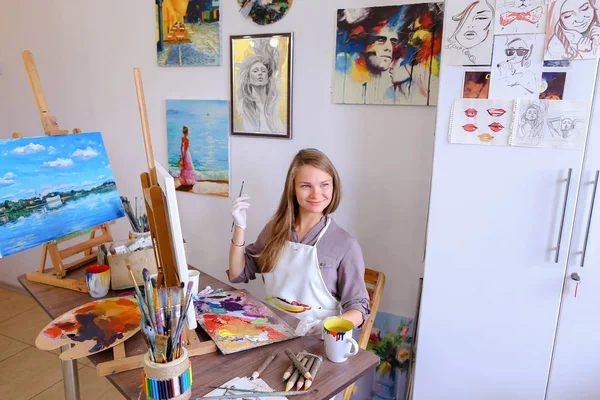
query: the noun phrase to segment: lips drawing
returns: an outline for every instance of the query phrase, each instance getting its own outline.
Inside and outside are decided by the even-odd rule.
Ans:
[[[488,114],[493,117],[499,117],[505,114],[507,112],[503,109],[499,108],[491,108],[487,110]]]
[[[463,129],[468,132],[475,132],[473,131],[477,130],[477,126],[474,124],[467,124],[462,126]]]
[[[478,137],[481,142],[488,143],[492,141],[495,137],[492,135],[488,133],[486,133],[478,135]]]
[[[501,124],[497,122],[493,122],[492,124],[488,125],[490,129],[494,132],[498,132],[504,128],[505,127]]]
[[[477,114],[477,110],[473,109],[474,108],[470,108],[466,110],[465,111],[465,115],[468,117],[475,117]]]

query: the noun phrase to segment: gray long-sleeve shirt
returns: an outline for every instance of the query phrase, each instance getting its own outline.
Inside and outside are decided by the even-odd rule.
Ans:
[[[360,311],[366,321],[370,313],[369,299],[364,280],[365,267],[361,248],[357,240],[340,227],[331,219],[328,229],[317,244],[317,256],[324,282],[331,294],[339,301],[343,312],[352,309]],[[245,249],[245,268],[239,276],[231,280],[232,283],[245,283],[256,278],[256,274],[261,272],[258,263],[258,254],[263,251],[271,231],[272,222],[269,222],[259,235],[255,243],[248,245]],[[300,243],[314,246],[319,234],[326,224],[325,215],[308,233]],[[292,228],[289,241],[298,243],[298,233]]]

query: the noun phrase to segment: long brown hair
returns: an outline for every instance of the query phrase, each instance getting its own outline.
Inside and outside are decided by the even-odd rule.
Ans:
[[[333,180],[333,187],[331,201],[329,205],[323,210],[324,216],[333,213],[337,208],[339,204],[341,196],[341,182],[337,171],[332,163],[326,155],[317,149],[310,148],[301,150],[296,154],[289,167],[282,195],[277,210],[272,219],[272,225],[270,234],[265,247],[259,256],[259,265],[262,272],[271,272],[275,267],[285,243],[289,240],[290,231],[295,221],[299,214],[299,206],[295,194],[295,178],[300,168],[305,165],[310,165],[330,175]]]

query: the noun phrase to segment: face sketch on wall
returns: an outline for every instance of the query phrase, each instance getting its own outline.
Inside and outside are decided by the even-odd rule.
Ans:
[[[537,80],[534,73],[529,68],[531,64],[530,59],[534,50],[534,44],[529,44],[523,39],[519,37],[513,38],[507,36],[507,42],[504,48],[505,61],[500,62],[496,65],[496,69],[500,76],[500,81],[503,81],[506,86],[511,87],[520,87],[528,94],[532,94],[536,93],[536,88]]]
[[[516,134],[518,138],[532,145],[537,145],[543,139],[543,125],[546,113],[545,104],[542,104],[531,102],[524,108],[519,117],[519,127]]]
[[[556,137],[560,139],[567,140],[573,139],[579,132],[579,128],[580,122],[571,116],[567,114],[566,115],[550,119],[548,119],[547,123],[550,130],[552,134]]]
[[[453,16],[451,20],[458,23],[454,31],[449,37],[447,41],[447,47],[453,47],[461,49],[473,64],[477,64],[477,60],[472,51],[475,47],[487,40],[490,35],[490,29],[492,25],[494,13],[494,9],[490,3],[486,0],[478,0],[471,3],[460,13]]]
[[[571,60],[575,59],[592,58],[598,57],[598,50],[600,47],[600,24],[598,16],[598,8],[595,0],[559,0],[550,5],[551,16],[548,21],[547,32],[547,36],[552,35],[546,47],[546,58],[554,60],[567,59]]]

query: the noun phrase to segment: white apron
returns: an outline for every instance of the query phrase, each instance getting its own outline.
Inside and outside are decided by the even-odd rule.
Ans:
[[[329,216],[325,226],[320,233],[314,246],[287,241],[278,262],[272,272],[262,274],[265,285],[266,300],[276,307],[300,319],[310,316],[316,319],[322,319],[340,314],[340,304],[329,291],[322,277],[317,256],[317,245],[331,222]]]

